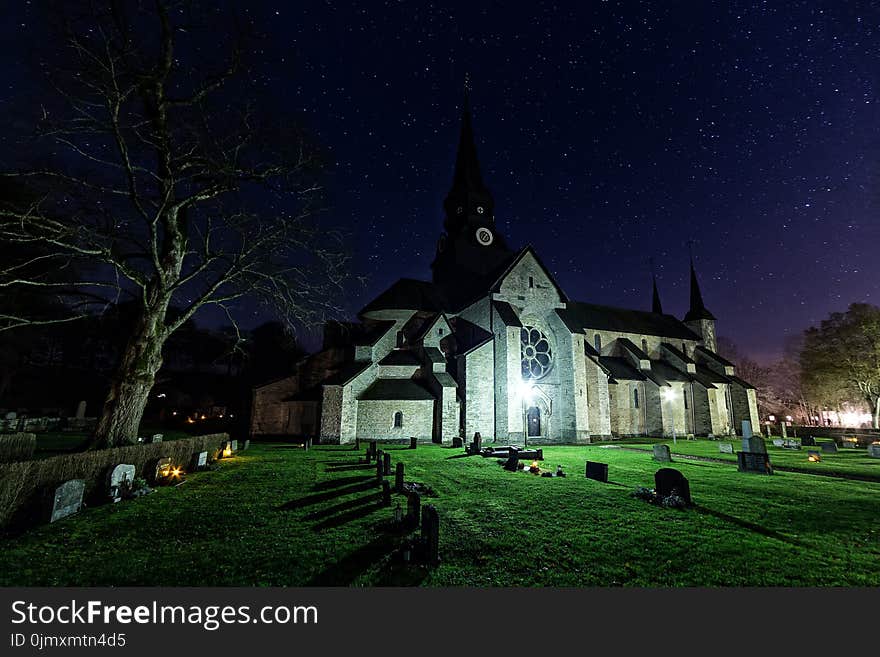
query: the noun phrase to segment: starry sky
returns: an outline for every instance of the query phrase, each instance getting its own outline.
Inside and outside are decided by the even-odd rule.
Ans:
[[[442,226],[442,201],[451,183],[465,73],[470,75],[474,126],[484,179],[494,194],[497,226],[513,247],[532,244],[571,299],[648,310],[651,298],[649,257],[654,259],[664,310],[683,317],[688,301],[688,240],[692,245],[705,303],[718,319],[718,331],[759,361],[778,357],[787,338],[854,302],[880,303],[880,221],[877,216],[880,154],[880,4],[853,2],[444,2],[304,2],[241,2],[264,30],[264,66],[256,73],[270,108],[306,125],[330,153],[332,207],[325,220],[349,233],[353,273],[366,281],[353,287],[347,305],[354,312],[399,277],[426,278]],[[21,2],[10,13],[2,36],[22,38],[34,17],[31,3]],[[18,61],[9,49],[0,62],[10,82],[0,105],[17,102]]]

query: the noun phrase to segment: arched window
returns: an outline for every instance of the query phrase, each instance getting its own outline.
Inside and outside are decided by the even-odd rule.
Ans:
[[[687,389],[683,390],[683,396],[684,408],[688,410],[688,398]]]
[[[648,344],[647,339],[643,338],[641,341],[642,346],[642,350],[647,356],[648,352]]]
[[[400,410],[394,413],[393,420],[393,428],[403,428],[403,414]]]
[[[638,389],[634,389],[633,392],[633,402],[634,408],[639,408],[639,398]]]
[[[396,341],[397,339],[397,347],[401,347],[405,346],[405,335],[403,331],[402,330],[397,332]]]
[[[596,351],[601,353],[602,345],[601,339],[601,335],[597,333],[594,336],[594,346]]]

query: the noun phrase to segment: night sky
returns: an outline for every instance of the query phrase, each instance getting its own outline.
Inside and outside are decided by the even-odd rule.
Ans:
[[[306,123],[332,155],[332,209],[326,220],[350,232],[355,275],[367,277],[364,287],[353,286],[349,307],[355,311],[399,277],[427,278],[442,224],[442,202],[451,182],[465,72],[470,73],[474,124],[484,178],[494,194],[498,228],[515,248],[531,242],[571,299],[649,310],[651,298],[649,257],[654,257],[664,309],[681,317],[688,302],[688,240],[692,240],[705,303],[718,319],[718,332],[761,361],[780,355],[785,339],[856,301],[880,303],[880,222],[877,217],[880,149],[880,37],[878,4],[849,2],[752,3],[665,2],[471,3],[242,2],[266,30],[265,67],[259,78],[276,110]],[[27,77],[16,49],[31,37],[36,13],[28,2],[9,7],[1,36],[7,44],[0,63],[9,83],[0,96],[0,111],[20,101]]]

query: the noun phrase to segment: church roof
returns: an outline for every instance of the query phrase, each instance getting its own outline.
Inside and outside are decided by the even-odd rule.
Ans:
[[[424,387],[412,379],[379,379],[358,396],[358,401],[377,400],[433,400],[434,396]]]
[[[667,342],[662,342],[661,346],[668,351],[681,360],[686,363],[692,363],[695,362],[682,351],[673,345]]]
[[[513,308],[509,303],[501,301],[493,301],[492,304],[495,309],[506,326],[513,327],[523,327]]]
[[[716,353],[700,345],[696,345],[695,351],[716,362],[723,366],[735,367],[733,363],[725,359]]]
[[[369,361],[355,361],[357,362],[348,363],[341,369],[320,383],[323,385],[346,385],[372,365]]]
[[[719,373],[704,365],[698,363],[696,366],[696,374],[704,379],[713,383],[727,383],[731,380],[727,376]]]
[[[378,362],[379,365],[388,366],[418,366],[422,364],[414,352],[407,349],[395,349]]]
[[[641,381],[646,379],[645,375],[630,364],[626,358],[609,356],[601,356],[597,359],[609,372],[614,379],[623,380],[637,380]]]
[[[595,329],[699,341],[700,337],[695,334],[676,318],[667,314],[658,314],[644,311],[632,310],[579,302],[569,302],[566,308],[555,311],[572,332],[580,332],[586,329]]]
[[[652,370],[666,381],[687,382],[691,381],[691,375],[676,368],[673,364],[663,360],[651,360]]]
[[[446,305],[445,299],[437,286],[429,282],[406,278],[401,278],[368,304],[360,311],[359,315],[378,310],[407,310],[441,312]]]
[[[729,378],[731,382],[735,383],[747,389],[756,389],[755,386],[740,378],[735,376],[731,376],[727,378]]]

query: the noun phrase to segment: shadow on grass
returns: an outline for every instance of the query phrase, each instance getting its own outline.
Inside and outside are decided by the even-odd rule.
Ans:
[[[395,562],[392,555],[401,545],[404,539],[398,536],[386,536],[379,537],[328,567],[313,577],[305,586],[349,586],[360,575],[377,563],[392,557],[391,563],[384,564],[373,586],[417,586],[425,579],[429,572],[427,568]]]
[[[330,517],[316,524],[312,527],[313,531],[318,532],[328,529],[339,527],[350,522],[363,518],[381,509],[387,509],[390,507],[381,506],[377,503],[380,498],[380,494],[375,494],[360,499],[366,501],[360,506],[350,511]],[[371,504],[366,504],[366,502],[374,502]]]
[[[345,472],[349,471],[371,469],[376,470],[376,465],[372,463],[364,463],[356,464],[350,463],[352,464],[336,465],[331,467],[327,467],[325,471],[329,473],[338,472]]]
[[[696,511],[705,515],[709,515],[762,535],[771,538],[796,546],[801,547],[805,546],[802,542],[787,536],[781,533],[751,522],[743,520],[727,514],[695,504],[692,508]]]
[[[319,491],[335,489],[345,486],[364,482],[376,478],[369,475],[352,475],[350,476],[342,477],[318,483],[313,486],[313,490]]]
[[[464,454],[458,454],[446,457],[446,460],[456,459],[463,458],[468,458],[472,456],[477,456],[474,454],[462,453]]]
[[[370,481],[365,481],[361,483],[334,489],[324,492],[289,501],[277,507],[278,511],[294,510],[329,501],[342,496],[364,491],[373,488],[373,483]]]
[[[321,520],[335,515],[342,512],[358,508],[368,504],[377,504],[381,497],[381,493],[374,493],[358,498],[309,513],[306,517],[310,520]]]

